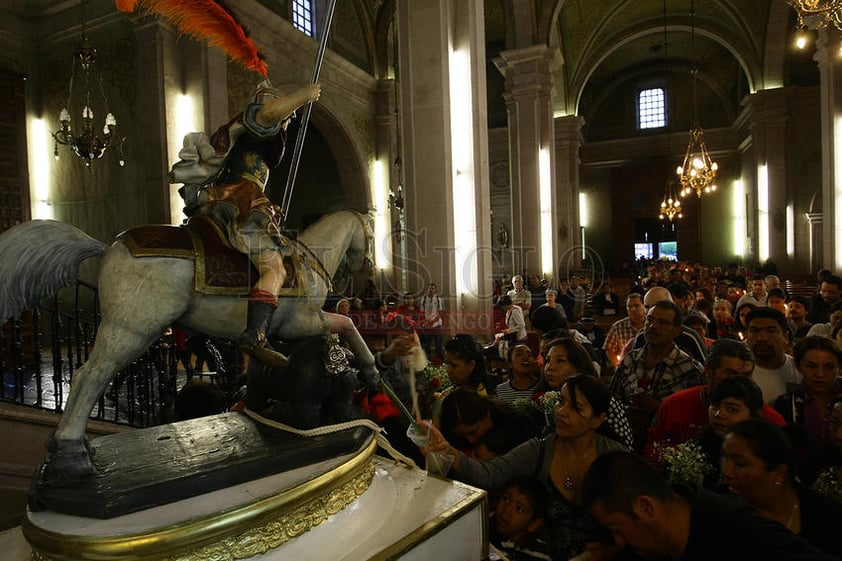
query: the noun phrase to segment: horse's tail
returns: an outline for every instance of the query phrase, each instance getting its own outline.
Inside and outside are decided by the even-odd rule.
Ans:
[[[24,311],[35,307],[45,298],[72,284],[78,278],[80,263],[90,257],[98,256],[104,252],[107,245],[89,236],[74,226],[53,220],[33,220],[19,224],[0,234],[0,323],[19,315]]]

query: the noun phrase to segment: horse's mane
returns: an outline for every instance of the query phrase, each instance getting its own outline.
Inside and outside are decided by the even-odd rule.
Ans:
[[[77,279],[80,263],[90,257],[101,255],[107,245],[89,236],[74,226],[53,220],[32,220],[15,226],[0,235],[0,321],[4,321],[38,305],[43,299],[55,294],[61,289],[71,285]]]
[[[320,217],[301,232],[299,239],[302,237],[306,238],[315,236],[321,229],[328,228],[333,228],[336,226],[330,226],[331,219],[336,216],[342,214],[350,214],[355,215],[365,230],[366,237],[373,239],[373,229],[372,225],[374,218],[373,211],[363,212],[352,209],[339,209],[325,214]]]

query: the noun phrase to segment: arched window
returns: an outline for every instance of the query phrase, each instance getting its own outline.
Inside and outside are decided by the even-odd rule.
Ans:
[[[642,129],[661,128],[666,126],[666,107],[665,92],[663,88],[658,87],[641,90],[638,95],[638,128]]]

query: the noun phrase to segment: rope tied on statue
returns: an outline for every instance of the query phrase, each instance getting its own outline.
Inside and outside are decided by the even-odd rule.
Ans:
[[[369,428],[375,435],[379,447],[383,449],[394,460],[415,469],[419,469],[416,463],[410,458],[397,451],[390,443],[386,437],[384,428],[369,419],[359,419],[331,425],[327,425],[310,429],[299,429],[267,418],[246,407],[242,411],[256,422],[275,429],[306,437],[317,436],[339,432],[352,428],[363,427]]]

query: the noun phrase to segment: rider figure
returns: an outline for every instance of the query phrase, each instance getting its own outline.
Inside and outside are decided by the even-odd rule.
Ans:
[[[264,195],[270,170],[277,166],[284,152],[286,127],[299,107],[319,99],[320,85],[314,84],[276,89],[264,80],[245,111],[220,128],[208,139],[204,133],[190,133],[185,138],[184,147],[179,154],[180,159],[170,171],[170,183],[185,183],[180,191],[183,195],[191,187],[201,186],[199,197],[203,211],[225,228],[229,242],[242,252],[248,255],[259,271],[260,277],[249,293],[247,325],[239,341],[242,350],[270,366],[285,366],[288,362],[285,356],[271,348],[266,339],[268,323],[278,303],[277,298],[286,276],[281,253],[288,245],[278,225],[283,212]],[[185,211],[188,215],[197,210],[189,201]]]

